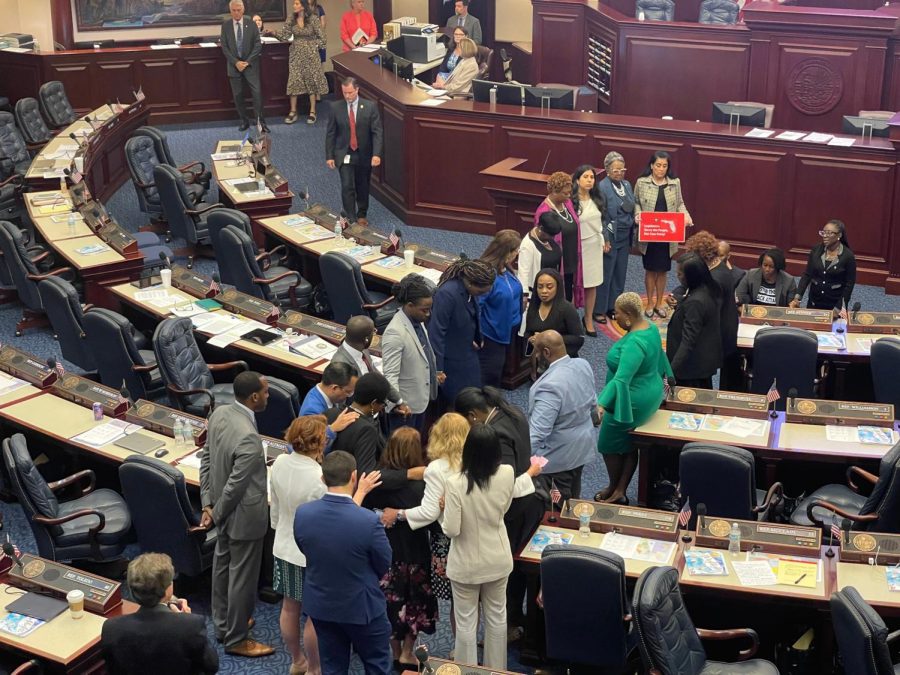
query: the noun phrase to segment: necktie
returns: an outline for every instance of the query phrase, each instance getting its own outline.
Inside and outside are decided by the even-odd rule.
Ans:
[[[239,22],[235,25],[237,26],[237,31],[236,35],[238,56],[243,59],[243,33],[242,24],[243,23]]]
[[[366,351],[362,351],[362,359],[369,373],[376,372],[374,365],[369,355]]]
[[[414,323],[414,329],[425,353],[429,368],[430,391],[432,400],[436,397],[437,393],[436,367],[435,356],[429,341],[421,324],[419,323]]]
[[[464,18],[461,16],[459,16],[458,19],[458,27],[463,27],[464,25]]]
[[[350,149],[354,151],[358,150],[358,142],[356,124],[355,106],[351,103],[349,106],[348,112],[350,127]]]

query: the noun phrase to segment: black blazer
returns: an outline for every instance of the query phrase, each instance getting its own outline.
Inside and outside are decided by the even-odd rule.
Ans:
[[[232,19],[228,18],[221,26],[220,43],[227,62],[227,77],[240,77],[242,74],[259,79],[259,59],[261,52],[261,41],[258,28],[251,18],[246,15],[242,18],[243,36],[243,59],[238,54]],[[237,70],[235,64],[241,60],[246,61],[251,65],[242,73]]]
[[[691,292],[678,303],[669,321],[667,335],[666,353],[669,358],[676,381],[686,379],[699,379],[712,376],[722,364],[722,339],[720,329],[720,304],[705,287],[699,287]]]
[[[551,311],[546,320],[541,319],[539,312],[540,302],[536,300],[529,303],[526,313],[524,336],[526,340],[536,333],[548,330],[555,330],[562,335],[568,355],[573,358],[577,357],[580,349],[584,342],[584,329],[583,324],[573,304],[566,300],[560,300]],[[558,292],[563,292],[560,288]]]
[[[360,416],[356,421],[343,430],[337,433],[330,451],[341,450],[353,455],[356,459],[358,476],[375,470],[382,453],[386,445],[386,440],[381,431],[378,421],[370,416]],[[386,489],[400,489],[406,484],[406,471],[384,469],[382,473],[382,484]],[[329,424],[335,420],[342,410],[335,406],[326,412],[326,418]]]
[[[509,415],[499,408],[488,424],[497,432],[501,446],[501,463],[510,465],[517,476],[527,471],[530,465],[531,449],[530,434],[527,419],[523,414],[522,418],[517,419]]]
[[[359,160],[369,162],[373,156],[383,157],[383,137],[382,124],[376,103],[359,97],[356,111],[356,124]],[[338,167],[342,164],[345,156],[349,153],[350,135],[348,103],[342,98],[333,102],[326,131],[325,152],[327,160],[334,160]]]
[[[810,252],[805,270],[799,281],[797,293],[801,298],[809,286],[808,307],[822,309],[840,309],[843,300],[849,308],[851,295],[856,281],[856,264],[855,255],[846,244],[835,262],[826,269],[823,263],[824,243],[818,243]]]
[[[720,288],[720,306],[721,310],[720,323],[723,356],[729,356],[737,352],[737,336],[739,316],[735,299],[735,281],[734,276],[724,263],[720,263],[709,272]]]
[[[108,672],[112,675],[159,675],[185,675],[217,673],[220,659],[207,638],[204,616],[175,613],[162,604],[152,608],[141,608],[135,613],[109,619],[102,625],[101,644]]]

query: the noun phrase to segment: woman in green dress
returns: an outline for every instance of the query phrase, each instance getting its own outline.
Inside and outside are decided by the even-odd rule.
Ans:
[[[615,304],[615,321],[626,334],[609,349],[606,361],[608,369],[606,385],[597,399],[601,420],[598,448],[603,457],[610,480],[609,486],[594,495],[595,501],[627,503],[626,491],[637,466],[638,452],[632,447],[630,432],[643,423],[658,409],[663,399],[664,378],[674,376],[662,346],[659,332],[656,326],[644,317],[641,297],[635,292],[625,292],[618,297]]]

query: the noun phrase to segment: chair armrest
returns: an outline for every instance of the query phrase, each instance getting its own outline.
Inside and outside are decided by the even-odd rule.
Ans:
[[[207,364],[210,371],[221,371],[231,369],[238,369],[240,373],[248,370],[248,366],[246,362],[242,360],[234,361],[216,364]]]
[[[376,310],[381,308],[385,306],[395,299],[393,296],[390,296],[381,302],[376,304],[363,304],[362,308],[366,310]]]
[[[37,263],[41,262],[47,258],[51,254],[50,250],[44,250],[43,252],[31,258],[31,263]]]
[[[145,183],[141,182],[136,179],[133,178],[133,183],[134,181],[135,185],[143,189],[149,188],[151,187],[155,187],[155,182]]]
[[[30,274],[26,277],[30,280],[35,281],[40,281],[54,276],[58,276],[64,273],[68,273],[72,272],[72,268],[67,266],[68,267],[58,268],[51,271],[41,275],[34,275]]]
[[[82,305],[82,311],[86,313],[87,312],[94,308],[94,304],[89,303]]]
[[[759,638],[757,633],[754,629],[747,628],[723,630],[712,630],[697,628],[696,630],[698,635],[701,639],[712,640],[727,640],[739,638],[749,638],[751,642],[750,648],[739,651],[739,660],[745,660],[750,658],[756,654],[759,646]]]
[[[765,513],[772,507],[780,503],[783,497],[783,486],[781,482],[775,482],[769,489],[767,493],[763,504],[756,506],[751,510],[755,513]]]
[[[153,364],[141,365],[136,364],[132,365],[132,371],[141,373],[144,372],[150,372],[156,368],[158,364],[154,363]]]
[[[50,518],[43,516],[35,515],[32,521],[45,525],[56,526],[80,518],[88,516],[94,516],[98,517],[100,521],[98,525],[90,529],[92,536],[103,529],[105,526],[105,517],[103,513],[95,509],[83,509],[58,518]]]
[[[293,271],[287,271],[273,278],[253,278],[254,283],[263,284],[268,285],[286,278],[290,276],[295,276],[296,280],[291,287],[296,287],[300,282],[300,276],[299,272]]]
[[[873,486],[877,483],[878,477],[875,475],[859,467],[851,465],[846,469],[847,485],[855,492],[859,493],[859,489],[853,480],[853,475],[855,474],[865,479]]]
[[[220,203],[213,203],[215,204],[210,204],[198,209],[186,209],[186,213],[193,215],[200,215],[204,213],[213,209],[220,208],[224,208],[224,205]]]
[[[807,516],[812,523],[817,526],[821,526],[822,522],[815,519],[813,513],[813,507],[820,507],[830,511],[837,515],[855,522],[868,522],[876,520],[878,517],[876,513],[863,515],[849,513],[830,503],[822,500],[813,500],[807,507]]]
[[[205,408],[207,414],[214,404],[214,396],[210,390],[201,388],[197,389],[182,390],[170,384],[167,384],[167,390],[176,396],[180,400],[186,396],[199,394],[204,395],[209,399],[209,404]]]
[[[889,646],[896,641],[900,636],[900,630],[897,630],[887,635],[886,642]]]
[[[26,141],[26,149],[30,151],[33,150],[38,150],[42,148],[46,145],[46,142],[30,143]]]
[[[54,482],[48,483],[50,490],[55,492],[78,482],[86,478],[88,479],[88,483],[87,487],[82,489],[81,496],[87,495],[94,489],[96,477],[92,469],[86,469]]]
[[[17,181],[20,185],[24,185],[25,179],[23,175],[19,174],[12,174],[7,178],[1,181],[0,182],[0,187],[3,187],[12,182]]]
[[[16,667],[9,675],[25,675],[29,673],[41,673],[41,663],[36,659],[32,659]]]
[[[192,167],[198,166],[200,167],[199,171],[191,173],[203,173],[205,170],[205,165],[200,161],[193,161],[184,165],[177,167],[177,170],[181,172],[186,172]]]

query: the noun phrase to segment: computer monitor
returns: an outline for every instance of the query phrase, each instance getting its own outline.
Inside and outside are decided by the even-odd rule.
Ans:
[[[547,107],[552,109],[565,110],[574,110],[575,106],[575,88],[526,87],[524,93],[524,105],[528,107]]]
[[[884,119],[854,116],[843,116],[841,132],[845,134],[866,136],[883,137],[889,137],[890,129],[889,120]]]
[[[474,79],[472,82],[472,91],[474,102],[489,103],[490,101],[490,91],[491,89],[500,85],[500,83],[486,80]]]
[[[410,81],[415,77],[413,62],[395,55],[394,58],[393,69],[397,76],[403,79]]]
[[[393,54],[404,58],[406,57],[405,50],[405,41],[403,36],[387,41],[386,45],[387,49]]]
[[[386,69],[393,70],[393,66],[394,54],[387,49],[381,47],[370,59],[374,64],[379,65]]]
[[[508,105],[522,106],[524,101],[524,94],[525,88],[524,86],[505,83],[497,84],[497,103]]]
[[[725,103],[714,102],[712,105],[712,122],[716,123],[740,126],[758,127],[761,128],[765,127],[766,119],[766,108],[762,106],[736,105]]]

